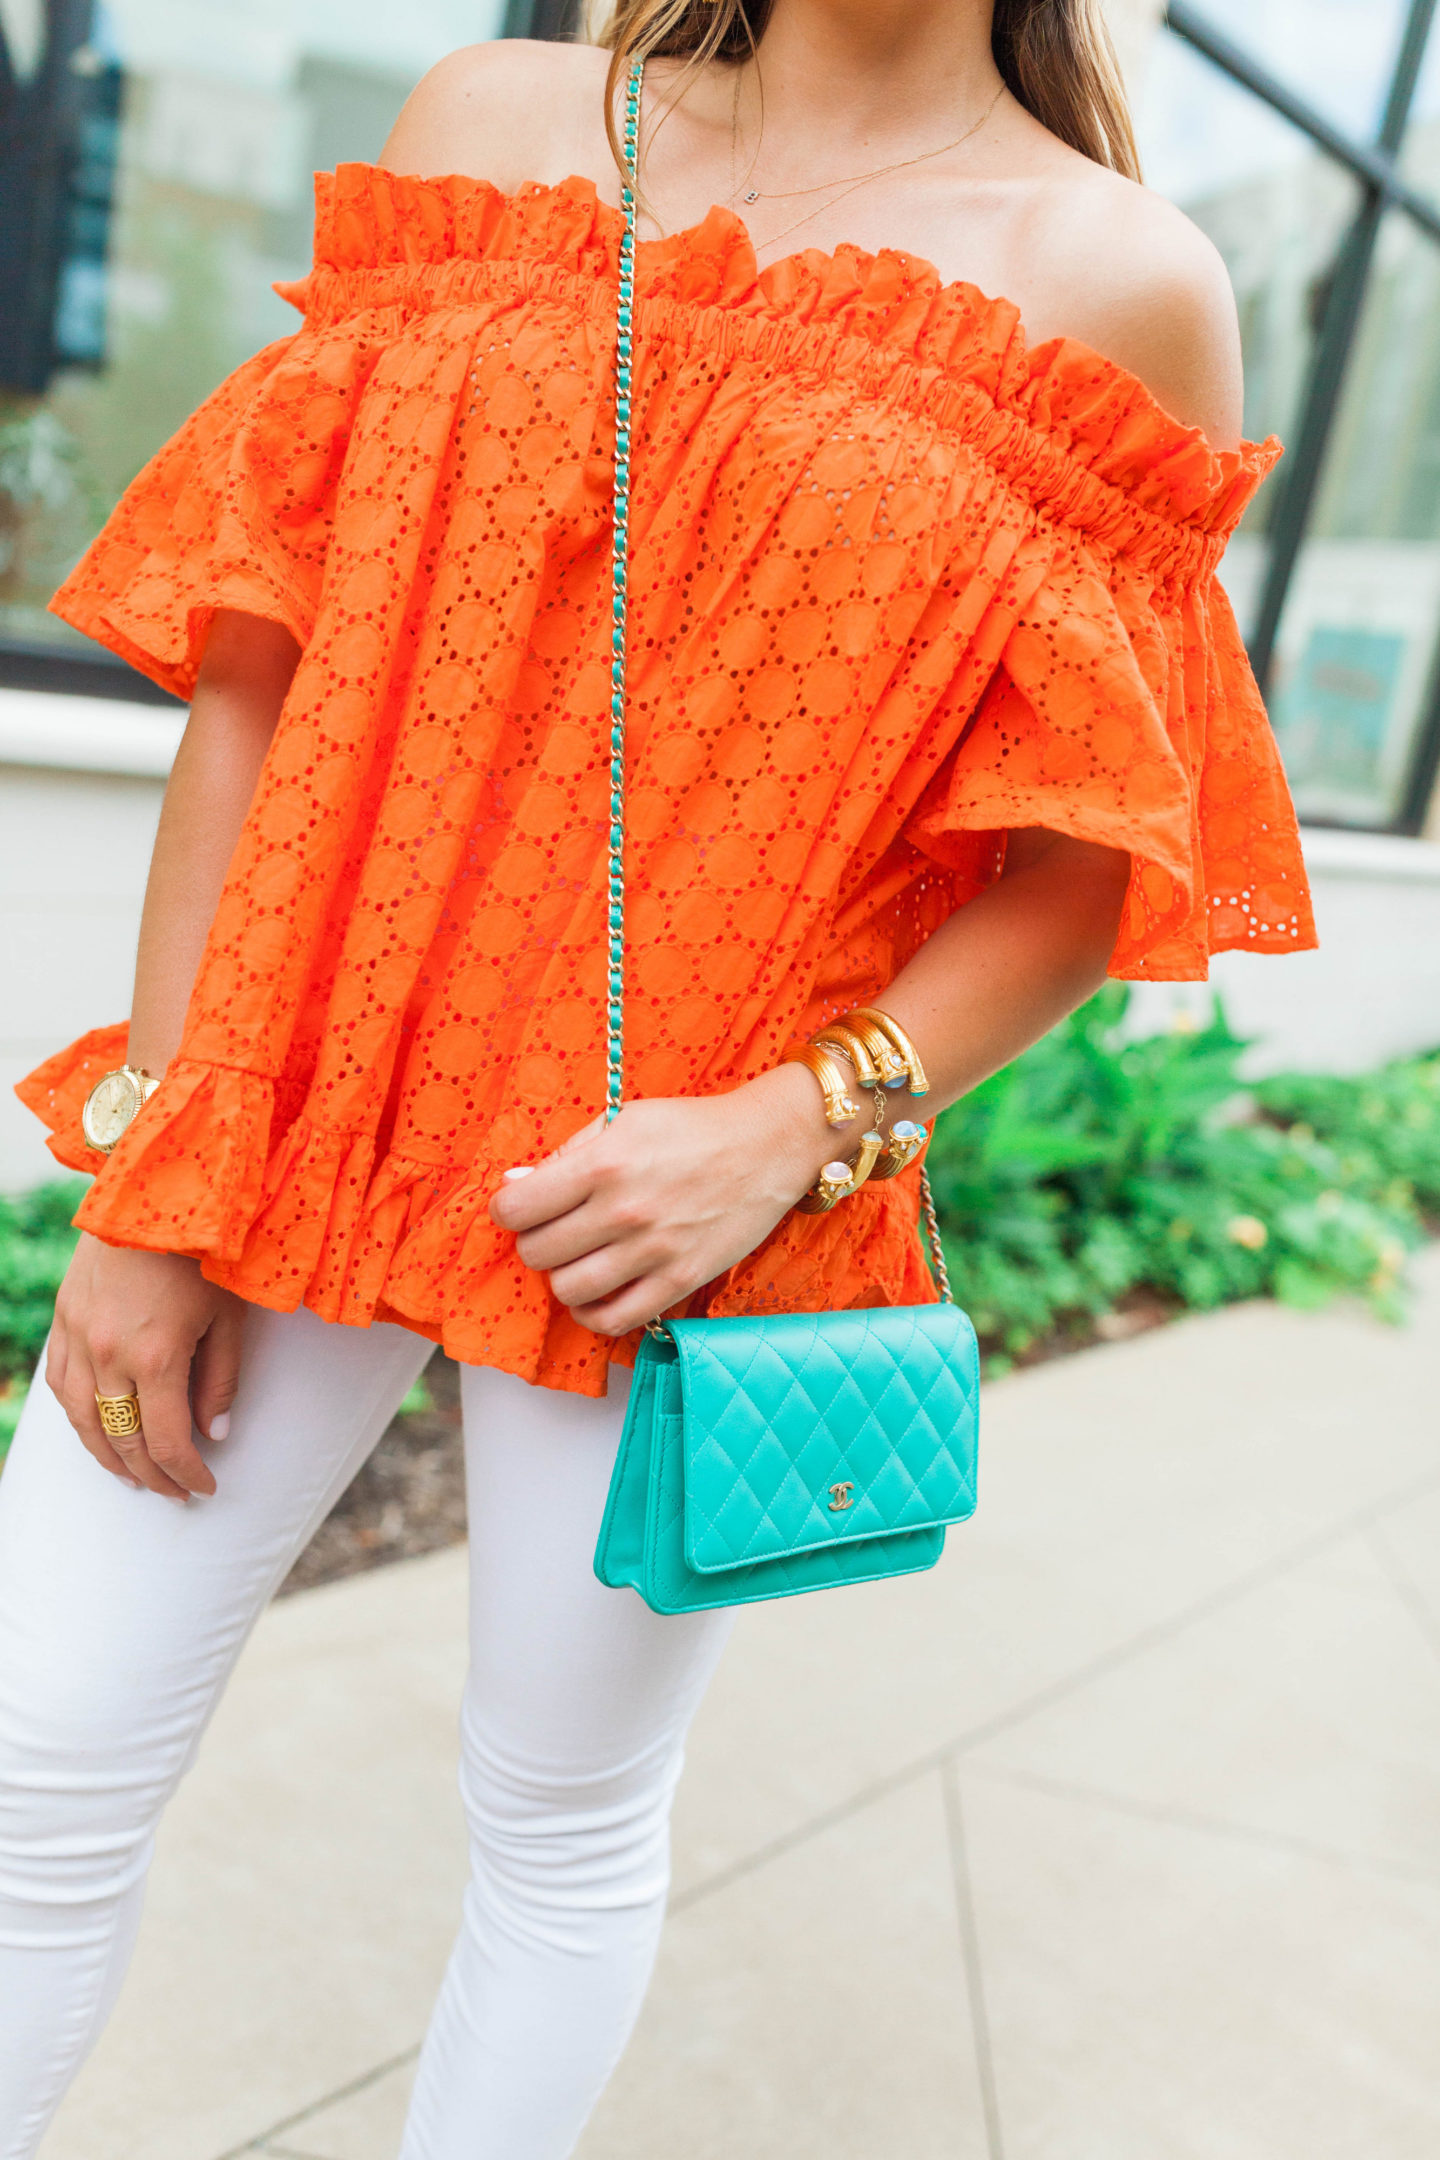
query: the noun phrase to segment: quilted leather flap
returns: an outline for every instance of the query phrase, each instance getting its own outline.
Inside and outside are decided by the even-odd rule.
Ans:
[[[969,1319],[951,1304],[671,1323],[684,1407],[684,1538],[687,1560],[696,1571],[712,1572],[846,1541],[960,1521],[974,1511],[979,1387],[977,1347]]]

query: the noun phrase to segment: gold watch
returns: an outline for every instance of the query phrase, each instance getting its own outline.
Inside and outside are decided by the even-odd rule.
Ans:
[[[159,1086],[159,1081],[142,1069],[127,1064],[103,1075],[92,1088],[83,1106],[81,1120],[85,1140],[91,1149],[102,1154],[111,1152],[144,1104]]]

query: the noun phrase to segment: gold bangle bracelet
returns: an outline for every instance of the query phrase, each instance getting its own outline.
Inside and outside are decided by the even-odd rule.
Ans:
[[[873,1182],[883,1181],[893,1177],[909,1167],[923,1151],[929,1136],[925,1125],[901,1119],[892,1130],[890,1140],[885,1152],[870,1174]]]
[[[908,1081],[908,1066],[893,1039],[864,1012],[853,1012],[845,1015],[836,1025],[854,1036],[863,1047],[877,1073],[880,1084],[893,1090]]]
[[[850,1190],[849,1165],[837,1161],[824,1166],[816,1184],[795,1203],[795,1213],[816,1214],[830,1211]]]
[[[846,1056],[854,1066],[860,1085],[871,1089],[883,1084],[883,1077],[861,1035],[854,1029],[841,1022],[835,1022],[818,1031],[812,1039],[817,1048],[838,1050]]]
[[[863,1021],[881,1030],[907,1065],[910,1090],[916,1097],[929,1093],[929,1082],[915,1046],[908,1034],[891,1016],[876,1008],[858,1008],[844,1016],[841,1025],[852,1026]]]
[[[862,1136],[860,1146],[852,1165],[852,1188],[857,1190],[868,1181],[886,1145],[883,1134],[877,1129],[872,1129]]]
[[[825,1101],[825,1115],[828,1123],[837,1127],[851,1123],[859,1114],[859,1107],[849,1093],[844,1071],[832,1055],[810,1043],[788,1047],[782,1061],[802,1064],[812,1073],[821,1088]]]
[[[884,1136],[873,1128],[863,1136],[856,1155],[849,1164],[838,1160],[825,1164],[816,1183],[796,1204],[797,1211],[807,1213],[827,1212],[842,1199],[852,1196],[869,1178],[885,1147]]]
[[[833,1023],[811,1039],[817,1047],[841,1055],[855,1070],[859,1084],[871,1090],[876,1127],[883,1130],[889,1109],[886,1086],[870,1056],[853,1031],[839,1023]]]

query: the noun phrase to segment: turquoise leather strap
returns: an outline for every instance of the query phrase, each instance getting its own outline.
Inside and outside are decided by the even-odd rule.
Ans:
[[[607,1023],[606,1122],[617,1116],[623,1097],[625,964],[625,865],[624,854],[626,765],[625,712],[634,283],[638,139],[643,59],[636,59],[629,68],[623,138],[624,169],[622,191],[625,222],[620,251],[616,354],[616,409],[612,561],[610,796],[609,805]]]

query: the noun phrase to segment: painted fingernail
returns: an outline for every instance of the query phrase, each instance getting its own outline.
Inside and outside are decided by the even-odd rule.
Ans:
[[[525,1177],[531,1174],[536,1166],[530,1165],[528,1166],[518,1166],[507,1169],[503,1175],[505,1181],[511,1181]]]
[[[228,1437],[231,1425],[230,1412],[221,1412],[211,1419],[208,1437],[214,1441],[223,1441]]]

